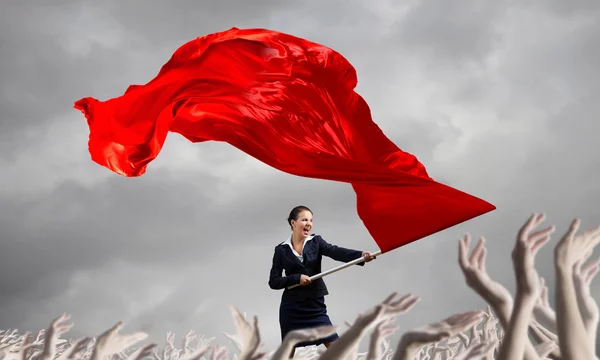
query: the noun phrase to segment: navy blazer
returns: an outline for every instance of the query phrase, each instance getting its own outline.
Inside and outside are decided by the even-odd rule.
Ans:
[[[313,238],[304,244],[303,255],[303,262],[300,261],[286,242],[277,245],[274,250],[273,263],[270,272],[269,284],[270,288],[276,290],[285,289],[282,295],[282,301],[302,301],[311,298],[317,298],[328,294],[327,288],[322,278],[313,281],[310,285],[304,286],[300,286],[288,290],[287,287],[297,284],[299,285],[301,273],[310,277],[322,272],[321,267],[322,255],[326,256],[338,261],[345,262],[349,262],[362,257],[362,251],[354,250],[341,247],[327,243],[320,235],[312,234]],[[364,261],[356,265],[364,266]],[[281,275],[285,269],[285,276]]]

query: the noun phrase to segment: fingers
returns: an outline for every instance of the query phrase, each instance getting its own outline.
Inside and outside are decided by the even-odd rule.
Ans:
[[[541,247],[547,243],[550,239],[550,235],[555,231],[555,226],[551,226],[533,233],[529,233],[533,228],[535,226],[528,227],[526,226],[519,235],[518,240],[524,244],[527,248],[531,249],[532,254],[535,255]],[[541,221],[532,223],[537,226]]]
[[[228,358],[227,354],[228,352],[226,347],[216,345],[218,346],[213,347],[213,359],[216,360],[227,360]]]
[[[520,230],[518,236],[518,244],[519,242],[531,251],[532,255],[535,255],[540,248],[548,242],[550,238],[550,234],[555,231],[555,227],[551,226],[533,233],[530,232],[545,220],[545,214],[538,214],[534,213],[524,225]]]
[[[467,233],[463,238],[459,240],[459,263],[461,267],[461,268],[465,269],[468,265],[469,264],[467,255],[470,243],[470,234]]]
[[[582,235],[583,239],[585,242],[585,247],[588,251],[593,251],[593,249],[597,246],[600,241],[600,226],[599,226],[595,228],[587,231]]]
[[[550,306],[549,301],[548,292],[548,288],[545,284],[545,281],[542,277],[542,285],[541,283],[542,288],[541,290],[540,297],[541,301],[544,306],[548,307]]]
[[[533,228],[537,227],[544,219],[545,221],[545,214],[541,214],[533,213],[523,226],[521,228],[518,234],[518,238],[524,240],[525,238]]]
[[[578,232],[581,222],[581,220],[577,218],[575,219],[574,219],[570,225],[568,232],[564,235],[564,239],[568,240],[572,240],[577,232]]]
[[[528,241],[535,242],[546,237],[552,233],[556,230],[555,225],[551,226],[528,235]]]
[[[124,335],[121,336],[125,339],[125,341],[132,345],[148,338],[148,334],[144,332],[138,331],[140,332],[135,332],[130,334]]]
[[[64,313],[62,315],[52,321],[54,322],[51,323],[51,327],[56,329],[57,328],[66,326],[71,324],[63,324],[64,322],[69,320],[72,317],[68,314]]]
[[[112,336],[116,334],[121,330],[123,326],[123,322],[121,321],[119,321],[112,327],[99,336],[103,338],[104,338]]]
[[[477,263],[476,264],[478,269],[485,272],[485,263],[487,254],[487,250],[483,245],[482,248],[476,260],[477,260]],[[482,237],[481,236],[480,242],[485,243],[485,239]]]
[[[243,315],[242,314],[236,307],[232,306],[230,308],[232,315],[234,319],[234,323],[238,332],[241,336],[245,336],[249,330],[250,326]]]
[[[600,269],[600,264],[596,264],[596,265],[589,269],[590,270],[586,272],[584,276],[584,281],[587,286],[590,286],[592,281],[599,271]]]
[[[459,240],[459,264],[463,272],[470,268],[474,267],[480,270],[485,271],[485,262],[487,254],[487,250],[485,246],[486,241],[484,237],[481,237],[473,250],[470,256],[468,256],[470,240],[470,234],[467,233],[463,238]]]
[[[585,231],[582,235],[586,237],[591,238],[598,236],[600,233],[600,226],[596,226],[595,228],[589,229]]]
[[[399,326],[393,325],[380,325],[377,329],[377,330],[381,336],[381,337],[385,338],[390,336],[394,334],[397,331],[398,327]]]
[[[413,294],[407,294],[398,301],[389,305],[396,311],[401,312],[405,312],[411,309],[420,299],[419,297]]]
[[[363,253],[363,257],[366,262],[369,262],[375,259],[377,257],[370,252],[366,251],[364,252]]]
[[[577,276],[581,276],[582,272],[583,259],[580,259],[576,261],[573,266],[573,275],[577,277]]]
[[[299,285],[304,286],[310,285],[312,282],[312,281],[309,276],[302,274],[304,275],[301,275],[300,281]]]
[[[481,238],[480,239],[476,245],[470,257],[469,258],[468,262],[472,265],[476,260],[479,256],[483,248],[484,244],[484,240],[485,239]]]
[[[379,335],[380,337],[385,338],[391,336],[398,328],[394,323],[394,317],[387,319],[378,324],[375,330]]]
[[[258,319],[256,315],[254,316],[253,317],[253,327],[254,329],[258,329]]]
[[[394,292],[388,296],[382,303],[385,304],[390,304],[391,302],[398,294],[397,292]],[[404,296],[406,297],[410,295],[411,294]]]
[[[550,240],[550,235],[555,231],[555,227],[553,226],[544,231],[543,234],[541,234],[539,238],[537,236],[530,247],[534,256],[539,250],[542,247]]]
[[[593,250],[590,250],[585,253],[585,254],[582,258],[582,263],[585,263],[591,256],[593,254]]]

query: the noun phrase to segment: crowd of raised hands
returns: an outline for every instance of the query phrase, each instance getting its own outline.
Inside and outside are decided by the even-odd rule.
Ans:
[[[415,360],[476,359],[529,360],[544,359],[595,360],[596,334],[599,318],[599,309],[590,292],[590,284],[600,268],[600,261],[588,261],[595,247],[600,241],[600,226],[580,233],[580,220],[574,220],[566,233],[559,240],[554,250],[556,311],[549,304],[547,283],[537,274],[534,264],[536,254],[550,239],[556,227],[552,226],[540,229],[545,217],[534,213],[518,232],[511,256],[517,285],[514,298],[504,286],[490,278],[485,269],[486,254],[485,239],[481,238],[470,253],[471,237],[467,235],[459,241],[459,264],[468,286],[489,304],[487,311],[474,311],[453,315],[438,322],[404,332],[395,349],[391,349],[388,339],[396,330],[396,317],[411,310],[420,298],[411,294],[400,297],[395,293],[358,316],[327,350],[319,350],[315,347],[297,349],[295,359],[346,360]],[[139,360],[148,358],[158,360],[230,360],[227,347],[210,344],[213,339],[205,339],[190,332],[185,336],[181,350],[174,345],[174,334],[167,334],[167,344],[161,352],[152,344],[139,347],[133,346],[147,338],[147,334],[140,332],[121,334],[122,322],[95,338],[86,337],[78,340],[65,340],[61,338],[72,326],[68,315],[63,314],[33,340],[30,333],[20,335],[13,331],[0,331],[0,360],[95,360],[116,359]],[[323,327],[291,331],[275,351],[267,353],[262,346],[257,317],[253,317],[250,321],[236,309],[231,308],[237,335],[227,335],[237,349],[232,360],[287,359],[296,344],[328,336],[341,329]],[[367,352],[359,352],[358,344],[366,334],[371,334]]]

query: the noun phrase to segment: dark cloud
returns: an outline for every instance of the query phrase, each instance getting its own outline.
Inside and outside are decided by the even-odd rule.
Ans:
[[[151,0],[126,2],[116,1],[95,2],[89,1],[66,1],[50,4],[38,2],[18,3],[11,2],[0,5],[0,40],[2,55],[0,106],[2,113],[0,120],[0,152],[4,158],[13,159],[24,146],[23,138],[28,136],[35,142],[38,125],[56,120],[52,118],[72,107],[73,102],[84,96],[103,98],[113,97],[123,92],[130,83],[144,83],[150,80],[178,46],[199,36],[233,27],[261,27],[275,11],[285,8],[285,2],[270,0],[248,2],[240,1],[181,1],[174,5],[169,2]]]
[[[478,62],[492,49],[496,46],[501,37],[497,27],[497,22],[504,17],[509,9],[507,1],[481,2],[474,0],[463,0],[460,4],[447,2],[440,3],[433,0],[423,0],[414,3],[404,18],[398,24],[397,35],[403,46],[425,52],[434,63],[450,63],[456,66],[460,66],[473,61]]]

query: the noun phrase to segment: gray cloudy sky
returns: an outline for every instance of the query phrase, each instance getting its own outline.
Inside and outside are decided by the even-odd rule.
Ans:
[[[561,233],[574,216],[581,216],[587,226],[600,220],[600,161],[597,148],[600,78],[600,2],[589,0],[486,1],[472,0],[441,1],[347,0],[309,1],[243,0],[201,1],[116,0],[94,1],[56,0],[6,1],[0,4],[0,328],[40,329],[63,311],[73,314],[74,334],[95,335],[122,319],[127,330],[144,329],[162,344],[166,330],[181,335],[192,329],[227,343],[221,332],[233,330],[228,304],[257,316],[267,348],[274,348],[279,340],[278,309],[280,293],[269,289],[267,282],[274,246],[289,234],[285,219],[289,210],[298,203],[307,205],[315,211],[315,231],[334,244],[373,251],[377,248],[355,213],[355,197],[350,185],[295,177],[274,170],[224,143],[190,144],[177,135],[170,136],[161,155],[141,178],[126,179],[92,162],[87,151],[88,130],[84,117],[71,107],[74,101],[89,95],[102,99],[120,95],[130,85],[150,81],[179,45],[198,36],[235,27],[262,27],[286,32],[330,46],[347,57],[360,74],[358,90],[370,104],[375,121],[399,147],[416,155],[435,179],[494,203],[499,210],[395,251],[362,268],[352,268],[326,278],[331,294],[327,299],[330,316],[337,326],[396,291],[417,294],[423,299],[412,312],[399,318],[403,330],[459,312],[485,306],[465,285],[457,264],[457,240],[465,231],[488,237],[490,273],[513,291],[514,284],[510,254],[516,232],[532,211],[546,211]],[[537,258],[539,272],[552,279],[552,246],[547,246]],[[592,290],[600,297],[598,280]],[[326,259],[325,268],[337,265]]]

